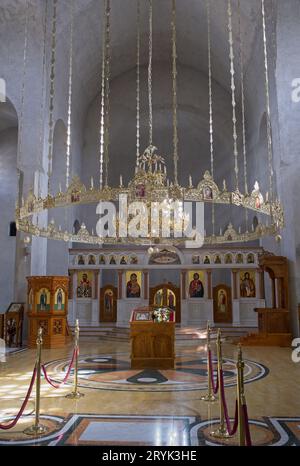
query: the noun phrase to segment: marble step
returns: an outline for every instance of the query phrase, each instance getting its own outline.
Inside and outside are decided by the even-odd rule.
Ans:
[[[130,329],[127,327],[110,327],[100,325],[102,326],[80,326],[80,333],[81,337],[96,337],[107,340],[112,339],[112,340],[129,341]],[[184,342],[198,340],[202,341],[206,340],[206,328],[194,328],[188,327],[186,328],[176,328],[176,340]],[[251,332],[255,332],[255,329],[246,327],[231,327],[227,326],[225,327],[220,327],[220,329],[224,338],[239,338],[244,337]],[[211,336],[214,340],[217,336],[217,328],[212,328]],[[75,326],[70,326],[70,331],[74,334]]]

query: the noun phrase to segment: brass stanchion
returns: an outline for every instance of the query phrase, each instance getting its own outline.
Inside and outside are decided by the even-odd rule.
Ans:
[[[43,434],[49,430],[49,428],[41,424],[40,423],[40,398],[41,376],[41,353],[43,340],[42,339],[42,329],[40,326],[38,333],[36,342],[37,346],[36,369],[36,388],[35,411],[35,424],[29,427],[24,430],[24,434],[31,435],[39,435]]]
[[[212,402],[217,400],[216,396],[213,393],[212,386],[212,382],[211,377],[212,379],[211,368],[209,359],[209,355],[211,347],[210,343],[211,331],[209,321],[207,323],[207,363],[208,383],[208,393],[200,398],[202,399],[200,400],[208,402]]]
[[[84,396],[84,394],[78,391],[78,364],[79,344],[79,331],[80,331],[78,318],[76,321],[75,334],[75,349],[76,353],[75,357],[74,378],[74,388],[72,392],[66,395],[66,398],[72,399],[76,399],[80,398]]]
[[[222,397],[221,376],[223,360],[222,357],[222,349],[221,334],[220,329],[218,329],[217,342],[217,348],[218,366],[218,370],[219,392],[219,396],[220,418],[220,423],[216,431],[211,432],[211,436],[218,438],[230,438],[231,436],[228,431],[227,428],[225,420],[224,411],[223,401]]]
[[[245,446],[246,444],[245,429],[244,418],[243,405],[245,405],[244,382],[244,363],[242,353],[241,345],[239,345],[238,356],[236,367],[237,367],[237,391],[238,413],[238,428],[239,446]]]

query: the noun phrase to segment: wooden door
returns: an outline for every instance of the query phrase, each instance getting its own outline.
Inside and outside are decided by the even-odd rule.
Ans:
[[[100,291],[100,322],[107,322],[112,323],[117,321],[117,288],[111,285],[107,285],[102,287]]]
[[[149,300],[149,305],[165,306],[169,307],[175,311],[176,324],[181,322],[181,298],[180,289],[171,283],[164,283],[151,288],[150,287]]]
[[[231,288],[225,285],[221,284],[213,288],[213,292],[214,314],[214,323],[232,323],[232,307]]]

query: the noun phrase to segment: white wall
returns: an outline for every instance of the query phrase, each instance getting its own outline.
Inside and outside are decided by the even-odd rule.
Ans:
[[[15,260],[16,237],[9,237],[9,226],[10,222],[14,221],[15,215],[15,208],[17,188],[17,174],[16,170],[17,148],[17,128],[9,128],[0,132],[0,207],[1,211],[0,218],[0,260],[1,264],[0,283],[0,312],[4,312],[7,308],[9,303],[13,301],[14,282]]]

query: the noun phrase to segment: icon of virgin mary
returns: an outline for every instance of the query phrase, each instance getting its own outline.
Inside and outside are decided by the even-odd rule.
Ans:
[[[132,273],[130,276],[130,280],[127,283],[127,297],[130,298],[139,298],[140,296],[140,286],[138,283],[137,275],[136,273]]]
[[[189,293],[191,298],[202,298],[204,295],[204,287],[202,281],[201,281],[198,273],[194,273],[193,278],[194,279],[190,282],[189,289]]]

